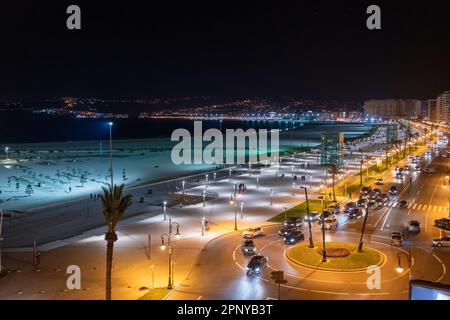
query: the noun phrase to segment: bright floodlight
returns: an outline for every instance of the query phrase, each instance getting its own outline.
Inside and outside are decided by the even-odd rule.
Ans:
[[[403,273],[404,270],[403,267],[399,266],[396,268],[396,272],[400,274]]]
[[[109,126],[113,126],[113,122],[108,122],[108,124]]]

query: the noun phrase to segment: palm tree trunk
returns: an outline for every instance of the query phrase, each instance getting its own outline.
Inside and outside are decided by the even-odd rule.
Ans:
[[[111,300],[112,294],[112,287],[111,282],[113,257],[113,253],[114,243],[117,239],[117,234],[113,231],[111,232],[107,232],[105,236],[105,239],[107,242],[106,267],[106,283],[105,287],[106,293],[105,291],[106,296],[105,299],[107,300]]]

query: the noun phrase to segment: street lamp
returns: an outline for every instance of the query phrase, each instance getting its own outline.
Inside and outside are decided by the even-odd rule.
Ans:
[[[295,182],[293,182],[292,185],[292,195],[294,198],[295,194]]]
[[[113,122],[108,122],[109,130],[109,134],[110,142],[109,140],[110,150],[110,166],[111,184],[111,190],[113,187],[113,170],[112,153],[112,130]]]
[[[9,147],[5,147],[4,151],[5,149],[5,159],[8,160],[8,155]]]
[[[175,238],[178,239],[181,237],[180,228],[179,224],[176,222],[171,222],[171,218],[169,221],[169,234],[165,233],[161,235],[161,250],[165,250],[166,248],[165,239],[167,239],[167,245],[169,248],[169,270],[168,284],[167,288],[172,290],[173,280],[173,271],[172,252],[173,250],[171,241],[172,229],[175,224],[176,228]]]
[[[243,219],[243,211],[244,203],[242,200],[240,206],[241,219]]]
[[[237,206],[236,202],[237,202],[236,198],[236,194],[235,192],[234,197],[232,194],[230,201],[230,205],[233,205],[234,203],[234,229],[235,231],[238,230],[237,225]]]
[[[182,183],[182,191],[184,195],[185,192],[185,180],[183,180]]]
[[[307,189],[307,188],[303,186],[300,188],[304,189],[305,193],[306,205],[307,214],[309,233],[309,248],[314,248],[314,245],[312,236],[311,219],[309,208],[309,203]]]
[[[363,245],[363,238],[367,221],[369,213],[369,209],[367,203],[366,206],[365,215],[364,219],[361,234],[359,243],[358,248],[358,252],[364,252],[362,251]]]
[[[166,221],[166,213],[167,201],[164,201],[163,204],[163,209],[164,217],[164,221]]]
[[[270,204],[272,207],[273,203],[273,189],[270,189]]]
[[[232,169],[230,167],[229,172],[229,182],[231,182]]]
[[[203,190],[203,207],[207,206],[206,205],[205,201],[206,199],[206,192],[207,191]]]
[[[257,189],[259,189],[259,177],[256,178]]]
[[[207,189],[208,187],[208,174],[205,174],[205,183]]]

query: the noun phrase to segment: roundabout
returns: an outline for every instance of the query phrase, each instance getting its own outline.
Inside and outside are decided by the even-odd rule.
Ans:
[[[378,250],[365,246],[363,252],[358,252],[356,243],[338,242],[326,242],[327,261],[322,261],[322,243],[316,243],[315,248],[309,248],[308,243],[302,243],[294,246],[286,250],[286,258],[291,262],[307,268],[309,268],[326,271],[343,272],[348,272],[365,271],[372,266],[382,266],[382,265],[386,259],[385,255]]]

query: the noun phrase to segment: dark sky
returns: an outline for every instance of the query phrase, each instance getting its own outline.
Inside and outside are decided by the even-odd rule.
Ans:
[[[450,0],[407,1],[403,0],[379,1],[325,1],[319,0],[287,2],[279,1],[150,1],[44,1],[2,0],[0,6],[0,98],[18,98],[25,99],[69,95],[89,97],[139,97],[201,95],[228,96],[271,96],[284,94],[317,99],[341,99],[360,100],[368,98],[407,97],[423,98],[434,97],[444,90],[450,90]],[[82,31],[70,31],[66,29],[66,6],[77,3],[82,9]],[[366,28],[366,9],[369,4],[379,4],[382,10],[382,30],[371,31]]]

